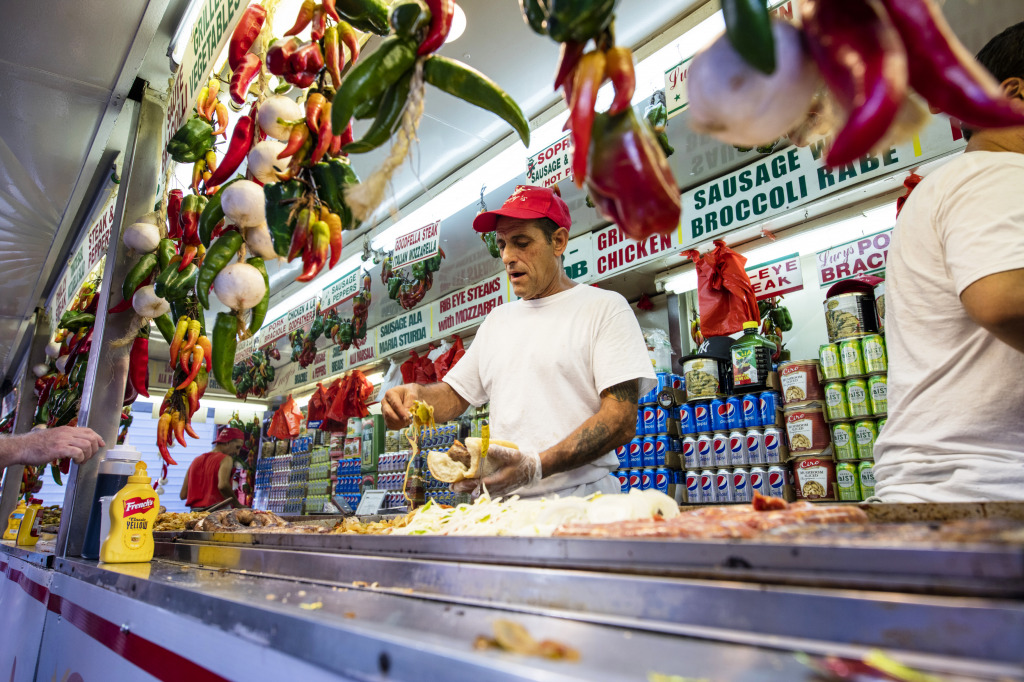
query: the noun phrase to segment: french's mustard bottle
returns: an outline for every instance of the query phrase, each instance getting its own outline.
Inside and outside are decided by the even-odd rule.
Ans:
[[[135,473],[128,477],[128,483],[116,494],[109,507],[110,531],[103,543],[100,552],[100,561],[110,563],[150,562],[154,552],[153,531],[159,511],[159,501],[158,496],[152,487],[145,462],[139,461],[135,467]]]
[[[24,499],[20,499],[17,506],[9,516],[8,525],[2,536],[2,540],[16,540],[20,524],[24,516],[26,509],[26,504]]]

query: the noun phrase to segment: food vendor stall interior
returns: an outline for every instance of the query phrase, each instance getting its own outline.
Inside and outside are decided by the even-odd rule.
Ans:
[[[74,48],[61,52],[34,46],[1,61],[0,150],[11,189],[0,209],[0,232],[16,266],[0,271],[0,364],[5,377],[0,432],[17,434],[72,425],[93,428],[108,443],[90,462],[6,468],[0,507],[6,530],[0,549],[0,668],[14,679],[263,679],[272,674],[321,679],[798,679],[995,680],[1024,678],[1024,511],[1021,503],[873,504],[873,444],[887,417],[883,274],[898,198],[966,145],[947,115],[922,113],[910,134],[870,142],[847,163],[829,163],[841,123],[818,115],[828,99],[816,78],[797,123],[754,145],[708,135],[708,101],[739,101],[724,85],[730,68],[757,68],[799,103],[803,76],[788,69],[810,0],[759,3],[490,1],[153,0],[130,6],[106,1],[84,10],[12,9],[3,25],[12,46],[37,30]],[[447,423],[434,423],[430,406],[418,405],[408,429],[387,429],[378,400],[393,385],[438,381],[460,361],[488,312],[515,299],[495,238],[470,229],[478,212],[496,208],[522,184],[556,186],[573,219],[563,269],[576,284],[614,290],[627,299],[644,333],[659,386],[638,400],[635,438],[617,449],[619,495],[541,499],[455,494],[438,463],[462,447],[481,472],[491,434],[486,403]],[[226,427],[240,430],[230,506],[192,512],[177,495],[190,465]],[[1009,4],[947,0],[940,8],[969,52],[1020,17]],[[707,311],[713,267],[739,274],[751,319],[729,328]],[[728,49],[710,78],[696,53]],[[762,105],[740,128],[767,125]],[[773,95],[749,90],[743,102]]]

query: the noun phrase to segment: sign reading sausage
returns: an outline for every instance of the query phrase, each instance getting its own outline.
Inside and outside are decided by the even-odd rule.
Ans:
[[[546,187],[550,187],[564,180],[572,180],[573,145],[570,133],[536,154],[529,156],[527,160],[527,176],[531,184]]]

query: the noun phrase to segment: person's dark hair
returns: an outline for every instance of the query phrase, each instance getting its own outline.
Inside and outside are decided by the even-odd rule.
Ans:
[[[544,217],[536,220],[536,224],[544,233],[549,244],[553,243],[553,234],[558,230],[562,228],[550,218]]]
[[[976,55],[978,62],[990,72],[999,84],[1011,77],[1024,78],[1024,21],[1007,28],[988,42]],[[962,127],[965,137],[969,140],[973,131],[966,127]]]

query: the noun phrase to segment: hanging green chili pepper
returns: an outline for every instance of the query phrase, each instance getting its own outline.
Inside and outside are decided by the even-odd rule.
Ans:
[[[242,177],[237,177],[221,185],[218,190],[207,202],[199,218],[198,232],[199,240],[205,247],[209,248],[213,232],[217,224],[226,218],[223,209],[221,206],[221,199],[224,189],[240,179]]]
[[[166,284],[166,299],[181,299],[185,297],[195,289],[199,272],[199,268],[195,263],[191,263],[173,279]]]
[[[265,319],[269,306],[270,288],[269,277],[265,267],[264,259],[257,257],[251,257],[246,262],[254,267],[260,272],[263,277],[265,285],[265,291],[263,299],[251,309],[252,316],[249,326],[249,332],[254,335],[261,327]]]
[[[178,265],[180,259],[172,259],[169,263],[156,277],[153,284],[154,288],[154,293],[159,297],[167,299],[167,285],[179,274]]]
[[[177,245],[172,239],[164,238],[159,241],[156,253],[158,258],[158,267],[161,272],[170,264],[171,260],[177,253]]]
[[[536,33],[543,36],[547,34],[546,22],[547,20],[547,11],[545,4],[542,0],[520,0],[520,7],[525,21],[530,28]]]
[[[575,41],[584,42],[598,37],[611,26],[614,16],[614,9],[617,0],[545,0],[546,16],[545,28],[549,36],[557,42]]]
[[[416,58],[416,42],[397,36],[393,36],[384,40],[376,51],[356,65],[345,78],[335,97],[332,112],[332,129],[338,131],[345,129],[358,105],[381,94],[414,65]]]
[[[412,74],[411,69],[386,91],[381,100],[376,118],[360,140],[345,145],[343,149],[345,153],[364,153],[379,147],[391,139],[401,125],[402,115],[406,105],[410,89]]]
[[[425,31],[432,21],[432,12],[421,0],[405,0],[392,6],[390,15],[389,22],[396,35],[419,42],[421,33]]]
[[[202,267],[199,271],[195,287],[196,295],[202,308],[209,309],[209,292],[214,280],[221,270],[228,265],[238,252],[243,242],[243,237],[239,232],[232,230],[223,233],[212,245],[204,258]]]
[[[92,327],[95,322],[95,314],[73,311],[69,310],[63,314],[58,323],[58,327],[74,332],[84,327]]]
[[[141,287],[143,282],[151,275],[158,265],[158,255],[155,253],[145,253],[129,271],[122,283],[121,293],[124,300],[130,301],[137,290]]]
[[[760,0],[722,0],[722,8],[726,26],[726,34],[733,47],[747,63],[766,74],[772,74],[775,69],[775,46],[767,4]]]
[[[387,35],[389,27],[388,22],[388,5],[380,0],[334,0],[334,7],[343,20],[361,31],[372,33],[381,36]]]
[[[205,154],[213,148],[214,138],[212,125],[206,120],[194,114],[176,132],[168,142],[166,150],[171,158],[178,163],[193,163],[205,157]]]
[[[486,245],[489,252],[492,258],[496,258],[500,257],[500,249],[497,242],[497,235],[496,231],[491,231],[493,232],[481,233],[480,237]]]
[[[237,343],[236,335],[237,329],[237,320],[232,313],[222,312],[217,315],[212,339],[213,347],[213,364],[214,376],[224,389],[232,394],[237,393],[232,379],[232,370]]]
[[[175,332],[175,326],[168,312],[163,315],[158,317],[153,320],[164,339],[168,344],[172,343]]]
[[[290,180],[286,182],[269,183],[264,186],[265,207],[267,222],[273,240],[276,253],[283,257],[288,254],[294,228],[294,218],[292,211],[296,204],[304,195],[306,191],[306,185],[298,180]]]
[[[387,286],[389,298],[393,300],[397,297],[400,288],[402,284],[401,278],[397,277],[390,277],[387,282]]]

